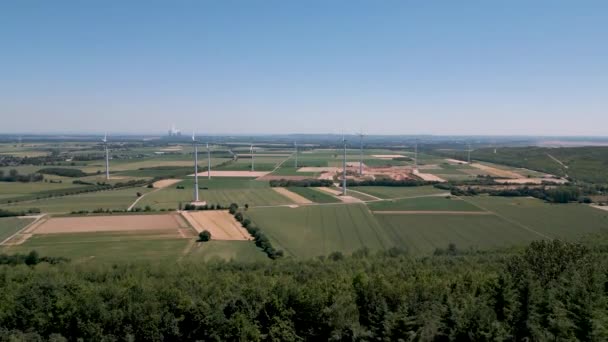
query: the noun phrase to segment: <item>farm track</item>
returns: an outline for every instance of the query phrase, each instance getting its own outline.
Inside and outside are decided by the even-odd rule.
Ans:
[[[139,197],[128,207],[127,211],[131,211],[136,204],[147,195],[154,193],[158,191],[162,190],[162,188],[158,188],[150,192],[143,194]]]

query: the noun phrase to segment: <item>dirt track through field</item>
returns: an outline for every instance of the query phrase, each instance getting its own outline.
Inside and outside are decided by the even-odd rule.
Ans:
[[[228,211],[210,210],[206,211],[181,212],[183,216],[198,233],[206,230],[210,232],[213,240],[251,240],[252,238],[248,233],[241,225]]]
[[[273,187],[272,189],[276,192],[288,198],[297,204],[308,204],[313,203],[313,202],[306,198],[283,187]]]
[[[125,231],[171,231],[177,233],[177,230],[184,227],[184,223],[180,222],[177,214],[169,214],[165,215],[126,215],[104,216],[64,217],[52,218],[29,230],[25,233],[40,234],[60,234],[73,233]]]

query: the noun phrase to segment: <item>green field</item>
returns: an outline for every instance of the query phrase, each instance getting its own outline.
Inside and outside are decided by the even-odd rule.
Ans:
[[[42,212],[49,213],[68,213],[72,211],[85,210],[91,211],[97,209],[126,209],[137,199],[136,192],[145,193],[151,190],[144,187],[122,189],[86,193],[78,195],[67,196],[8,204],[0,206],[2,209],[14,211],[23,211],[32,208],[39,208]]]
[[[34,235],[21,245],[0,248],[1,253],[25,253],[34,250],[45,256],[60,256],[69,258],[76,262],[96,262],[143,261],[161,261],[166,260],[175,261],[180,260],[203,261],[215,260],[265,261],[269,258],[251,241],[211,241],[203,244],[195,242],[195,238],[189,239],[163,238],[155,236],[156,232],[136,232],[112,232],[108,233],[84,233],[66,234]]]
[[[187,239],[148,239],[139,234],[135,235],[116,233],[81,233],[79,234],[66,234],[34,235],[21,245],[16,246],[4,247],[2,251],[10,253],[25,253],[34,250],[45,256],[59,256],[69,258],[76,262],[89,261],[112,262],[149,260],[147,261],[178,260],[191,242]]]
[[[312,187],[289,187],[288,190],[292,192],[296,193],[304,197],[313,202],[318,203],[337,203],[341,202],[339,199],[326,193],[317,190]]]
[[[412,254],[430,254],[437,248],[446,248],[450,243],[454,243],[459,249],[466,249],[472,247],[483,249],[516,245],[522,245],[540,238],[526,230],[513,225],[495,216],[489,215],[434,215],[430,214],[418,215],[383,215],[375,215],[380,224],[385,230],[391,239],[398,245],[405,248]]]
[[[335,251],[340,251],[344,253],[351,253],[356,250],[365,247],[375,250],[383,250],[392,246],[391,239],[380,226],[364,205],[360,204],[352,205],[305,206],[297,208],[256,208],[248,210],[246,215],[262,229],[269,237],[277,249],[283,249],[289,255],[306,258],[327,255]]]
[[[253,180],[240,178],[216,178],[209,180],[203,178],[199,178],[199,197],[202,201],[206,201],[210,204],[219,204],[226,206],[232,203],[236,203],[242,206],[247,203],[251,206],[273,205],[290,204],[294,202],[271,189],[267,182]],[[139,202],[137,206],[144,207],[149,204],[152,208],[161,209],[176,209],[180,202],[184,204],[193,201],[194,182],[191,178],[175,185],[150,194]],[[177,185],[185,187],[183,189],[177,189]]]
[[[433,197],[423,197],[419,198],[405,199],[376,202],[372,202],[367,204],[370,210],[377,211],[482,211],[479,208],[467,202],[457,198]]]
[[[250,262],[258,261],[268,261],[270,260],[262,250],[255,246],[254,242],[250,241],[211,241],[203,243],[196,243],[185,257],[184,260],[198,261],[223,260],[227,261],[234,260]]]
[[[429,186],[407,187],[400,187],[378,186],[359,186],[349,188],[355,190],[384,199],[398,198],[409,197],[422,196],[436,194],[446,193],[446,191]]]
[[[0,218],[0,242],[1,242],[8,238],[35,220],[34,219],[11,217],[7,217],[5,218]]]
[[[61,183],[35,182],[30,182],[26,183],[22,182],[0,182],[0,199],[5,199],[22,198],[30,195],[34,196],[39,194],[41,195],[45,192],[62,192],[61,190],[79,188],[83,188],[87,187],[80,184],[73,184],[71,179],[69,180],[65,180]]]
[[[476,196],[463,198],[467,201],[481,208],[491,211],[517,225],[535,232],[538,237],[547,236],[553,238],[577,238],[583,235],[595,233],[608,230],[608,211],[599,210],[582,204],[552,204],[532,198],[518,198],[483,196]]]

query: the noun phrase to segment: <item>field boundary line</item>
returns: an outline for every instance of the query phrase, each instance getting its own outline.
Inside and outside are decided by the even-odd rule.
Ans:
[[[491,213],[500,218],[506,221],[519,227],[529,231],[530,232],[537,234],[537,235],[550,240],[553,240],[553,238],[549,236],[539,232],[519,222],[512,219],[510,219],[502,215],[483,207],[482,206],[472,202],[466,200],[466,199],[459,197],[460,198],[466,202],[481,209]]]
[[[381,200],[383,199],[376,196],[370,195],[370,194],[359,191],[358,190],[348,189],[348,191],[349,191],[361,194],[375,199],[376,200]],[[365,201],[363,202],[367,202],[369,201]]]
[[[36,219],[30,223],[19,230],[1,242],[0,241],[0,246],[2,246],[16,236],[20,234],[28,229],[45,217],[48,214],[41,214],[43,215],[32,216]]]

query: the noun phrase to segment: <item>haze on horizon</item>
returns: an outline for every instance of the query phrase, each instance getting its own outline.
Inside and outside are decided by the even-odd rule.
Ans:
[[[507,2],[387,1],[132,1],[128,2],[27,1],[0,2],[0,133],[53,132],[88,132],[162,133],[173,123],[185,132],[193,130],[212,134],[315,133],[364,131],[371,134],[576,135],[608,136],[608,43],[608,1],[511,1]]]

